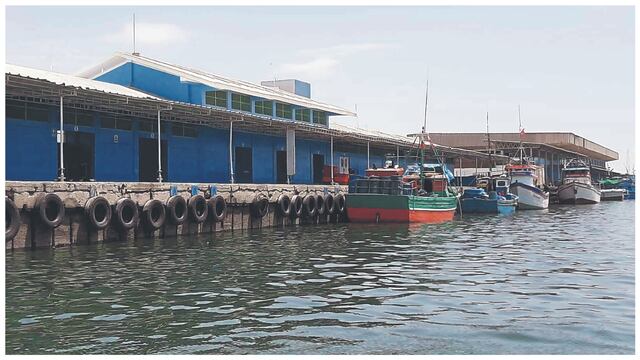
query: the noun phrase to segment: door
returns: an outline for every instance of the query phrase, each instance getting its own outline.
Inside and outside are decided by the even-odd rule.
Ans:
[[[143,138],[139,138],[139,182],[156,182],[158,179],[158,154],[157,139]],[[167,161],[168,149],[166,140],[161,140],[161,155],[162,175],[163,181],[169,181]]]
[[[248,147],[235,147],[235,182],[240,183],[252,183],[252,148]]]
[[[276,184],[287,184],[287,151],[276,151]]]
[[[95,136],[93,133],[65,131],[64,154],[64,167],[65,179],[68,181],[88,181],[94,178],[94,162],[95,156],[94,152],[95,144]],[[58,145],[58,159],[60,159],[59,149]]]
[[[322,170],[324,166],[324,155],[318,154],[313,154],[312,165],[312,169],[313,183],[316,184],[322,184]]]

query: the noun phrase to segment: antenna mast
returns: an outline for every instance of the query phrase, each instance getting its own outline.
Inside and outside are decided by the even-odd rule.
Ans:
[[[136,50],[136,24],[135,13],[133,13],[133,20],[132,27],[133,33],[132,31],[133,37],[133,51],[132,55],[139,55],[139,54]]]
[[[490,142],[489,123],[489,119],[488,112],[487,110],[486,116],[486,120],[487,138],[487,150],[489,155],[489,159],[490,165],[489,163],[490,168],[489,172],[489,176],[491,176],[492,168],[492,164],[491,151]]]
[[[429,85],[429,81],[427,78],[426,90],[425,101],[424,122],[422,130],[422,133],[425,134],[427,130],[427,120],[428,100],[428,95]]]

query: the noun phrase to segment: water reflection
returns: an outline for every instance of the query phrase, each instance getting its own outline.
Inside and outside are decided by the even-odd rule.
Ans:
[[[6,347],[8,353],[433,353],[633,353],[634,333],[633,202],[580,207],[555,207],[546,211],[516,213],[513,217],[467,216],[452,223],[424,225],[375,225],[357,224],[302,227],[131,242],[7,254],[7,324]]]

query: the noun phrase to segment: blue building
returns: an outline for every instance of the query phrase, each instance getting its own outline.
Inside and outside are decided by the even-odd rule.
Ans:
[[[331,125],[331,117],[356,115],[335,106],[312,100],[310,84],[297,80],[266,81],[260,85],[234,80],[136,55],[120,53],[75,76],[9,65],[6,71],[6,180],[56,180],[64,171],[64,179],[71,181],[86,180],[128,182],[144,181],[242,183],[281,183],[310,184],[322,182],[323,168],[333,164],[336,172],[364,175],[364,170],[373,165],[381,166],[388,157],[405,166],[404,155],[415,149],[415,141],[406,137]],[[469,154],[449,148],[441,152],[448,155],[447,162],[453,163],[453,157]]]

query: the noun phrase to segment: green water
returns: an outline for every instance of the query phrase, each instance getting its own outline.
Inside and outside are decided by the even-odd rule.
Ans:
[[[438,225],[398,226],[342,224],[219,234],[199,237],[102,244],[50,250],[6,252],[6,352],[10,354],[82,353],[335,354],[486,354],[632,354],[634,350],[634,201],[578,206],[557,206],[545,211],[519,212],[512,216],[465,216],[463,220]]]

